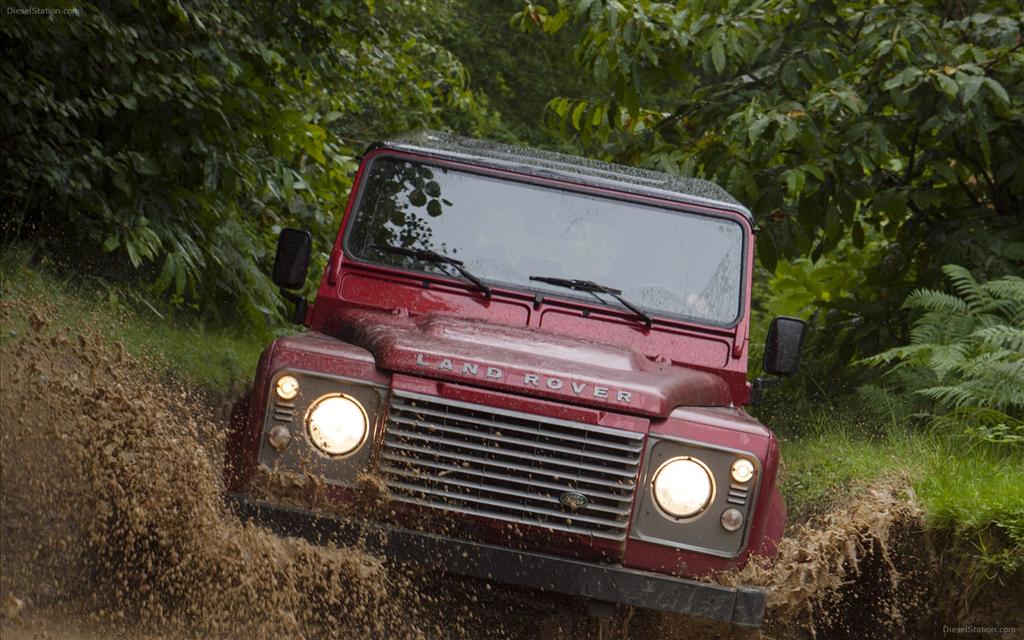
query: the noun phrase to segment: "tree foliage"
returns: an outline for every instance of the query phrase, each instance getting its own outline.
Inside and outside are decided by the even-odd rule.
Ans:
[[[955,262],[994,276],[1024,268],[1024,10],[1018,2],[818,2],[786,0],[657,2],[652,0],[561,0],[528,4],[519,17],[521,26],[556,32],[571,24],[582,31],[575,50],[577,64],[594,80],[590,94],[561,96],[550,103],[551,126],[588,154],[715,180],[751,207],[760,226],[757,248],[761,262],[772,272],[779,260],[808,257],[813,263],[848,239],[858,251],[870,236],[884,240],[884,250],[864,272],[890,314],[915,285],[940,281],[940,265]],[[860,309],[832,305],[836,316],[860,342],[883,315],[866,318]]]
[[[508,141],[544,147],[559,146],[560,140],[542,128],[546,104],[552,97],[583,92],[588,79],[579,74],[572,63],[572,51],[577,34],[571,29],[564,29],[549,37],[538,38],[515,27],[510,19],[523,7],[523,0],[465,0],[452,12],[454,20],[445,44],[463,63],[470,73],[470,81],[475,90],[485,93],[495,108],[501,114],[502,126],[494,133]]]
[[[443,37],[453,4],[420,0],[395,3],[347,0],[158,2],[75,2],[69,14],[27,15],[7,6],[0,18],[0,32],[6,53],[0,68],[0,137],[3,153],[2,201],[5,233],[46,243],[51,251],[78,265],[102,255],[142,272],[155,290],[214,314],[225,307],[259,325],[276,314],[280,300],[266,275],[277,228],[287,225],[310,228],[324,243],[334,236],[351,182],[355,154],[380,135],[423,126],[451,126],[470,133],[486,133],[494,117],[485,101],[469,90],[464,67],[439,42]]]

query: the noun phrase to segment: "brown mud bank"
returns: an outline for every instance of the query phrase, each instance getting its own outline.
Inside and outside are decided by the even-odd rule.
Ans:
[[[18,335],[6,337],[0,355],[0,581],[3,638],[206,638],[570,638],[801,637],[923,637],[966,620],[978,599],[955,600],[907,485],[896,480],[813,522],[793,528],[773,566],[752,566],[720,580],[764,585],[772,591],[767,625],[761,632],[744,633],[702,625],[682,618],[626,610],[602,621],[587,617],[580,603],[397,567],[360,549],[312,545],[296,539],[278,537],[235,518],[222,504],[220,472],[224,424],[185,390],[156,382],[144,364],[82,330],[48,326],[46,307],[2,303],[4,327],[17,323]]]

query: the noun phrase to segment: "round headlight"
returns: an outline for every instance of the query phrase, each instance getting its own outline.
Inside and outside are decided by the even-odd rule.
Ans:
[[[687,518],[695,516],[705,509],[711,501],[714,493],[714,481],[706,465],[697,459],[688,457],[678,457],[665,462],[655,474],[652,484],[653,493],[657,506],[668,515],[675,518]]]
[[[738,483],[745,483],[751,480],[754,474],[754,464],[749,460],[744,458],[740,458],[733,463],[731,469],[731,477]]]
[[[279,397],[285,400],[289,400],[293,399],[297,396],[299,389],[299,383],[295,377],[288,375],[284,375],[279,378],[276,383],[276,392]]]
[[[348,396],[339,394],[322,397],[312,406],[307,416],[307,428],[310,440],[315,447],[330,456],[342,456],[351,453],[360,447],[366,439],[368,431],[368,417],[361,403]]]

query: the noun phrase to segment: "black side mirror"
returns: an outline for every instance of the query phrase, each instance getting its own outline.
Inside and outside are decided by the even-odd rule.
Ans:
[[[280,232],[278,241],[272,277],[274,283],[283,289],[300,289],[305,283],[310,263],[312,239],[310,231],[286,228]]]
[[[281,231],[279,236],[272,276],[273,282],[281,288],[282,296],[295,304],[292,320],[300,325],[304,323],[308,305],[307,301],[299,295],[286,291],[290,289],[301,289],[305,283],[308,272],[311,255],[312,238],[309,231],[286,228]]]
[[[799,367],[804,339],[806,331],[806,323],[798,318],[782,316],[773,319],[768,332],[765,347],[763,365],[764,372],[780,376],[788,376],[794,374]]]

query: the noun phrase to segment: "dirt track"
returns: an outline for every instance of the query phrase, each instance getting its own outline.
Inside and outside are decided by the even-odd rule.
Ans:
[[[374,638],[609,638],[757,637],[674,617],[626,611],[606,621],[586,618],[579,604],[471,582],[445,579],[393,566],[359,549],[314,546],[298,540],[279,538],[235,518],[222,506],[220,472],[223,422],[183,391],[155,382],[148,369],[119,347],[45,322],[49,310],[4,304],[5,326],[15,316],[29,320],[21,334],[4,342],[0,372],[0,459],[2,478],[0,537],[0,593],[4,599],[3,637],[60,639],[217,637]],[[751,566],[720,581],[762,584],[771,589],[769,620],[762,634],[767,637],[920,637],[963,617],[955,611],[935,615],[937,567],[920,530],[920,514],[905,484],[896,479],[814,522],[794,527],[773,567]]]

